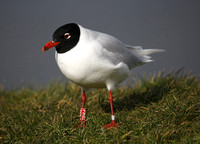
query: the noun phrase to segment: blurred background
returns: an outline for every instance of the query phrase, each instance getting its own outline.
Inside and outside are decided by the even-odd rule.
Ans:
[[[18,1],[14,0],[0,1],[0,39],[1,45],[0,50],[0,85],[7,89],[20,87],[22,84],[27,86],[32,85],[36,87],[46,86],[51,81],[57,80],[66,81],[66,79],[62,74],[57,66],[54,56],[55,49],[42,53],[42,48],[44,44],[52,39],[52,34],[58,27],[67,23],[74,22],[79,24],[87,28],[109,34],[119,39],[126,44],[135,45],[140,45],[144,48],[152,48],[165,49],[167,52],[153,55],[154,62],[142,66],[135,69],[133,74],[136,76],[144,74],[157,73],[164,68],[167,72],[171,70],[175,71],[184,66],[185,71],[191,71],[195,75],[200,76],[199,58],[200,52],[200,0],[174,0],[166,1],[162,0],[158,1],[154,0],[128,0],[124,1],[118,0],[103,0],[99,1],[87,0],[83,1],[73,0],[64,0],[32,1],[22,0]]]

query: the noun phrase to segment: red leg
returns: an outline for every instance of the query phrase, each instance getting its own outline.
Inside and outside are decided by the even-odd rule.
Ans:
[[[109,129],[114,127],[118,127],[118,126],[115,122],[115,118],[113,110],[113,99],[111,91],[109,91],[109,96],[108,100],[110,101],[111,111],[112,116],[111,117],[112,120],[111,123],[103,126],[105,129]]]
[[[83,90],[82,95],[82,99],[81,97],[82,104],[82,108],[84,108],[86,100],[85,90],[84,92]]]
[[[85,119],[86,109],[84,108],[86,100],[86,97],[84,89],[82,92],[81,102],[82,100],[82,108],[80,110],[80,123],[79,124],[74,126],[74,128],[78,128],[79,126],[84,127],[82,126],[86,127]]]

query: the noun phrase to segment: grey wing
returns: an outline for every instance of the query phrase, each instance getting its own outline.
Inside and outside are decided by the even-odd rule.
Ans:
[[[98,38],[98,42],[100,43],[103,48],[103,52],[104,58],[110,59],[109,60],[113,63],[117,65],[118,64],[121,62],[123,62],[128,65],[129,68],[131,69],[142,64],[144,64],[143,58],[139,55],[136,54],[138,53],[133,53],[129,48],[120,41],[117,39],[109,35],[105,34],[100,34]]]

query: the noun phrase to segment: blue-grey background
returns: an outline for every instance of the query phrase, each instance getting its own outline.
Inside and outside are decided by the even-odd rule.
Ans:
[[[165,53],[153,55],[155,62],[147,64],[135,69],[135,74],[150,73],[156,73],[164,68],[167,71],[176,70],[184,66],[186,71],[191,70],[193,74],[200,76],[199,60],[200,50],[199,46],[200,42],[200,0],[124,0],[103,0],[99,1],[89,0],[52,0],[46,1],[12,0],[0,1],[0,84],[7,88],[12,88],[19,87],[21,84],[38,86],[45,85],[50,81],[59,79],[66,80],[59,70],[54,58],[54,48],[42,54],[42,48],[45,43],[51,40],[52,34],[58,27],[66,23],[75,22],[87,28],[107,33],[116,37],[126,44],[136,45],[140,45],[146,48],[155,48],[166,49]]]

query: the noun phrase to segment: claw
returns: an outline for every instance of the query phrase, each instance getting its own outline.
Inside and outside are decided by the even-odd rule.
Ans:
[[[119,127],[113,119],[111,122],[112,123],[110,123],[102,126],[106,129],[117,128]]]
[[[84,121],[82,122],[81,120],[81,122],[73,127],[74,128],[75,128],[82,127],[80,128],[86,127],[86,122]]]

